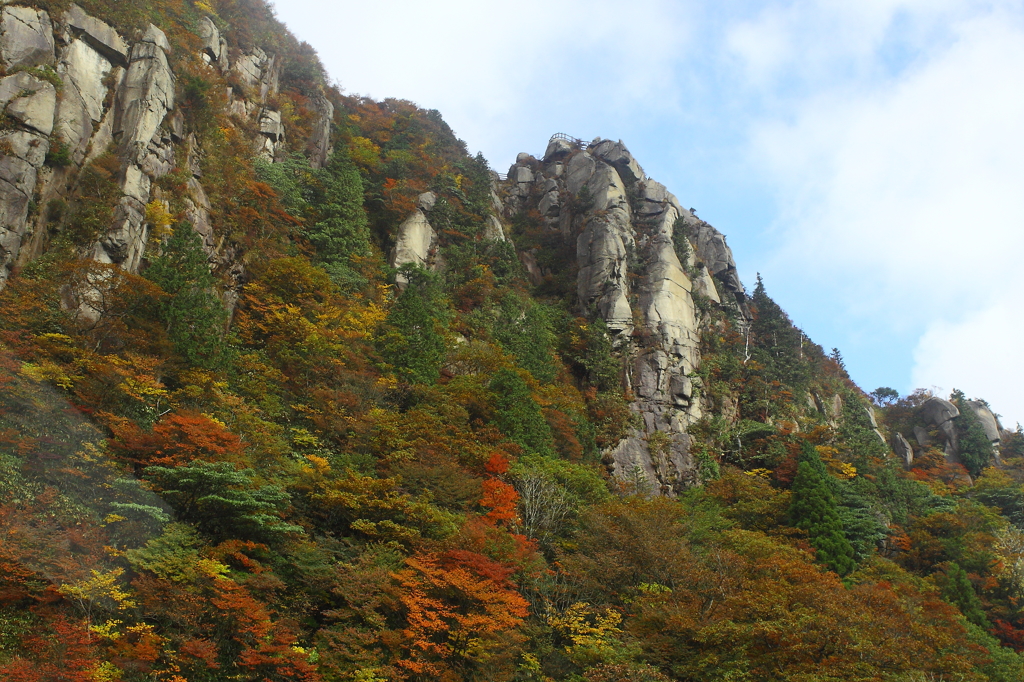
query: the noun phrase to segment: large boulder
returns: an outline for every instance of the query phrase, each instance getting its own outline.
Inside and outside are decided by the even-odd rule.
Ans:
[[[201,45],[201,53],[205,58],[208,63],[213,62],[218,60],[220,56],[220,34],[219,30],[210,17],[204,16],[199,23],[197,34],[200,39]]]
[[[931,397],[922,403],[919,409],[919,415],[931,426],[938,427],[955,418],[960,415],[958,408],[950,402],[937,397]]]
[[[905,468],[909,469],[912,465],[914,457],[913,449],[908,441],[901,433],[894,430],[891,441],[891,445],[894,452],[901,460]]]
[[[84,9],[73,3],[63,17],[64,23],[71,31],[73,35],[82,39],[114,65],[128,66],[129,60],[129,46],[117,32],[107,24],[86,14]]]
[[[16,66],[26,66],[31,67],[55,64],[55,47],[52,24],[47,13],[43,11],[21,6],[6,6],[0,12],[0,58],[7,69]]]
[[[968,405],[981,424],[985,432],[986,436],[993,444],[998,446],[1001,440],[1001,426],[996,417],[987,404],[981,401],[967,401]]]
[[[645,178],[644,172],[622,141],[614,142],[610,140],[604,140],[587,148],[589,153],[600,158],[615,167],[624,180],[631,182],[637,182]]]
[[[48,137],[53,130],[55,109],[57,101],[56,90],[51,83],[39,79],[26,72],[22,72],[0,79],[0,102],[5,114],[19,123]]]

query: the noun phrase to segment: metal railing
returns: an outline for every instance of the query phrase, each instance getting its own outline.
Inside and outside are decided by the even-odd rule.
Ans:
[[[583,150],[587,149],[588,143],[580,139],[559,132],[551,136],[549,142],[557,139],[566,141],[573,145],[578,147]]]

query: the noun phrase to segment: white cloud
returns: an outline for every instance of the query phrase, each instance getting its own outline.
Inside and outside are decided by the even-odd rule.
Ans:
[[[916,385],[924,386],[937,385],[946,393],[955,388],[961,389],[970,397],[985,398],[1002,417],[1003,427],[1012,429],[1018,421],[1024,423],[1024,365],[1021,356],[1024,351],[1024,319],[1021,314],[1024,309],[1024,281],[1016,281],[1012,290],[991,304],[956,321],[938,320],[930,325],[914,351],[915,365],[912,378]]]
[[[795,102],[792,122],[759,125],[755,137],[755,154],[775,184],[783,210],[776,223],[780,242],[774,263],[765,269],[797,287],[831,298],[838,312],[872,324],[874,334],[885,335],[907,325],[925,332],[914,354],[913,382],[922,386],[955,384],[969,392],[972,385],[998,409],[1024,417],[1024,402],[997,388],[1007,382],[1020,325],[1020,311],[1004,293],[1020,285],[1016,276],[1024,245],[1024,128],[1024,33],[1020,18],[997,9],[958,19],[944,25],[952,39],[930,47],[907,68],[890,78],[849,78]],[[983,362],[963,351],[968,339],[985,354]],[[975,323],[984,325],[988,332],[972,330]]]
[[[330,74],[349,92],[377,97],[399,97],[442,111],[448,122],[473,150],[483,149],[494,164],[509,160],[527,144],[543,144],[549,134],[584,119],[633,113],[643,100],[647,109],[674,105],[672,65],[690,42],[681,4],[667,0],[636,0],[627,11],[613,0],[523,0],[513,4],[471,0],[343,2],[344,10],[325,10],[323,0],[279,0],[276,14],[299,36],[315,46]],[[578,134],[599,134],[581,129]]]
[[[1024,24],[1019,0],[769,0],[735,10],[733,4],[710,1],[638,0],[628,8],[610,0],[523,0],[513,4],[471,0],[348,2],[280,0],[278,14],[296,34],[316,47],[329,71],[348,91],[377,97],[398,96],[441,111],[460,137],[499,167],[520,151],[538,149],[552,132],[622,137],[639,155],[639,161],[666,183],[700,174],[730,182],[730,173],[746,173],[739,185],[770,189],[775,202],[773,253],[749,254],[741,269],[763,271],[774,295],[784,292],[839,337],[818,341],[843,348],[858,338],[877,337],[874,347],[883,353],[885,340],[903,344],[897,355],[914,356],[913,385],[955,387],[991,401],[995,409],[1024,422],[1024,406],[1009,387],[1022,384],[1013,357],[1021,317],[1017,263],[1024,249]],[[742,238],[742,225],[719,225],[738,245]],[[680,180],[670,187],[687,202],[690,190]],[[882,362],[884,357],[867,357],[858,364]],[[741,160],[713,157],[732,153]]]

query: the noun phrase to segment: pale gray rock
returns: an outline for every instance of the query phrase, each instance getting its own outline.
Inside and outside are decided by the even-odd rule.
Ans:
[[[931,397],[922,403],[919,409],[920,416],[930,425],[937,427],[959,416],[960,413],[957,407],[948,401],[937,397]]]
[[[125,168],[121,184],[122,190],[126,196],[130,197],[142,204],[148,203],[152,185],[150,178],[144,173],[140,167],[134,164],[128,164]]]
[[[128,66],[129,60],[129,48],[127,44],[116,31],[107,24],[86,14],[78,5],[72,4],[63,19],[64,23],[72,32],[75,36],[81,38],[113,64],[123,66]]]
[[[23,125],[49,137],[53,129],[56,104],[56,89],[49,82],[41,80],[25,72],[21,72],[0,79],[0,102],[6,114]]]
[[[675,495],[699,478],[689,447],[688,426],[702,418],[707,396],[698,397],[691,374],[700,362],[698,325],[692,292],[696,288],[712,300],[721,301],[726,295],[737,302],[744,296],[726,240],[708,226],[705,251],[712,256],[704,267],[694,270],[702,275],[699,284],[691,281],[684,266],[696,268],[696,261],[681,264],[673,243],[673,228],[680,217],[690,225],[694,241],[701,223],[662,185],[646,178],[642,169],[623,144],[597,139],[582,151],[561,140],[552,140],[545,151],[542,175],[535,170],[536,160],[524,153],[510,169],[505,202],[497,214],[510,216],[522,211],[538,211],[552,230],[557,230],[568,244],[575,240],[579,313],[604,319],[616,354],[623,360],[623,386],[637,396],[630,408],[642,425],[605,453],[604,461],[619,480],[647,482],[651,494]],[[733,289],[722,290],[721,279],[734,278]],[[522,261],[529,269],[531,252]],[[538,282],[539,268],[530,277]],[[631,205],[629,195],[639,199]],[[717,266],[719,279],[712,279]]]
[[[489,215],[485,221],[483,237],[487,240],[503,242],[506,241],[506,238],[503,227],[499,219],[493,215]]]
[[[204,251],[210,259],[214,258],[216,251],[216,245],[214,237],[214,232],[209,213],[211,206],[204,189],[198,180],[193,177],[188,180],[188,192],[189,196],[185,201],[185,217],[196,233],[200,235]]]
[[[967,403],[975,415],[981,423],[987,438],[997,447],[1001,440],[1001,427],[996,417],[985,403],[980,401],[967,401]]]
[[[144,42],[154,44],[160,48],[165,52],[169,54],[172,50],[171,46],[164,32],[153,24],[149,24],[141,40]]]
[[[220,57],[220,52],[221,38],[219,30],[210,17],[204,16],[199,23],[197,34],[201,41],[201,54],[205,55],[208,62],[212,62],[217,61]]]
[[[158,179],[165,176],[175,168],[175,151],[173,135],[171,131],[162,128],[149,142],[138,165],[147,176],[153,179]]]
[[[417,199],[417,206],[421,211],[428,212],[434,208],[437,200],[437,195],[433,192],[426,192],[419,195]]]
[[[696,230],[696,254],[699,260],[706,264],[711,273],[732,293],[737,294],[745,293],[739,278],[731,250],[728,246],[723,235],[705,222],[700,221]]]
[[[103,114],[103,107],[108,90],[104,83],[113,68],[111,62],[80,38],[76,39],[65,48],[58,69],[65,83],[64,97],[70,87],[81,99],[89,119],[94,122],[100,121]]]
[[[164,50],[155,44],[142,42],[135,45],[132,50],[132,60],[118,92],[113,134],[128,159],[139,162],[145,154],[145,149],[159,129],[167,114],[174,106],[174,76],[169,66]]]
[[[551,217],[558,217],[560,210],[560,200],[558,190],[546,192],[538,204],[538,210],[542,216]]]
[[[275,55],[270,57],[263,66],[260,77],[260,101],[265,102],[268,96],[273,96],[277,94],[279,90],[279,83],[281,72],[281,64]]]
[[[69,145],[75,163],[82,163],[87,153],[90,141],[97,134],[96,125],[104,119],[104,107],[108,91],[106,84],[112,79],[119,82],[124,70],[119,67],[115,70],[111,63],[81,39],[75,39],[64,49],[57,69],[63,80],[64,84],[57,106],[56,121],[56,133]],[[94,149],[105,150],[108,139],[94,145]]]
[[[868,404],[865,408],[871,427],[873,431],[884,445],[886,442],[884,437],[879,429],[876,419],[874,408]]]
[[[232,68],[238,75],[243,83],[250,88],[256,88],[260,81],[264,65],[268,59],[266,53],[258,48],[252,53],[245,53],[239,56]]]
[[[618,173],[610,166],[601,164],[595,171],[588,181],[588,188],[593,199],[593,210],[600,211],[607,211],[618,209],[626,213],[627,221],[629,208],[625,187]]]
[[[37,170],[34,165],[16,156],[8,155],[0,157],[0,289],[5,285],[15,260],[19,254],[26,229],[26,222],[30,200],[37,180]]]
[[[617,333],[632,328],[633,321],[632,310],[628,302],[627,243],[632,246],[632,236],[606,217],[591,219],[577,240],[577,259],[580,266],[577,283],[578,295],[585,310],[593,306],[611,330]]]
[[[258,124],[260,133],[268,137],[275,143],[283,139],[285,135],[285,131],[280,112],[267,109],[263,109],[260,114]]]
[[[645,174],[635,159],[621,141],[615,142],[608,140],[603,140],[595,146],[588,147],[588,153],[602,159],[613,166],[624,179],[631,182],[637,182],[645,179]]]
[[[509,178],[515,182],[521,184],[528,184],[534,182],[534,173],[529,168],[521,166],[514,166],[514,172],[510,172]]]
[[[567,140],[552,138],[549,142],[542,160],[547,163],[563,158],[573,151],[573,147]]]
[[[527,153],[518,153],[516,160],[516,164],[531,164],[537,160],[531,155]]]
[[[55,47],[52,24],[47,13],[43,11],[21,6],[4,7],[0,15],[0,56],[5,67],[9,69],[15,66],[26,66],[31,67],[55,64]]]
[[[396,268],[409,263],[429,268],[432,255],[437,243],[437,236],[426,216],[421,210],[417,209],[414,213],[407,218],[399,228],[396,243],[391,255],[390,264]],[[408,283],[407,279],[400,274],[396,278],[396,282],[400,287]]]
[[[10,150],[13,155],[37,168],[41,167],[49,150],[50,144],[49,138],[36,132],[25,130],[16,129],[6,131],[0,134],[0,139]]]
[[[721,299],[718,293],[713,276],[704,264],[700,264],[697,275],[693,282],[693,292],[700,295],[704,296],[717,304],[721,304]]]
[[[536,260],[535,254],[531,251],[523,251],[518,253],[519,259],[527,274],[528,279],[532,285],[537,286],[543,283],[544,279],[543,273]]]
[[[660,234],[652,240],[647,257],[647,271],[641,289],[640,303],[645,315],[646,326],[650,331],[659,335],[666,346],[696,347],[697,343],[695,311],[690,293],[692,286],[690,280],[682,270],[670,239]]]
[[[910,444],[902,434],[894,430],[892,437],[891,445],[894,452],[901,460],[905,468],[909,469],[912,465],[914,457],[913,449]]]
[[[310,139],[310,165],[316,170],[326,165],[328,158],[332,151],[331,136],[331,130],[334,114],[334,106],[322,91],[311,99],[312,107],[316,114]]]
[[[93,259],[99,262],[116,264],[128,272],[137,272],[141,261],[149,231],[145,222],[145,205],[132,197],[123,196],[116,208],[112,227],[93,249]]]
[[[930,397],[918,409],[919,416],[929,425],[937,428],[943,434],[944,444],[944,449],[950,461],[954,461],[958,452],[957,434],[953,420],[960,415],[958,408],[950,402],[937,397]]]
[[[922,448],[929,448],[932,444],[932,440],[927,430],[919,426],[914,426],[913,429],[915,439]]]
[[[222,73],[226,73],[230,69],[229,52],[227,41],[223,36],[220,37],[219,50],[217,62],[218,66]]]
[[[597,167],[597,163],[594,158],[587,153],[583,152],[572,157],[567,165],[565,183],[567,190],[571,195],[578,196],[585,185],[587,186]]]

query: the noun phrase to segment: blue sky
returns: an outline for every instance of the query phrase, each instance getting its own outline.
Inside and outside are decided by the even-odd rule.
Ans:
[[[897,0],[754,2],[635,0],[629,5],[605,0],[431,1],[278,0],[277,13],[293,32],[318,50],[331,78],[348,93],[408,99],[439,111],[473,152],[480,151],[502,172],[521,150],[540,154],[552,132],[623,140],[647,171],[726,235],[748,288],[761,271],[768,291],[816,342],[841,349],[853,378],[867,391],[884,384],[906,393],[919,386],[945,394],[954,386],[989,401],[1008,427],[1024,419],[1024,341],[1024,3],[1007,1]]]

